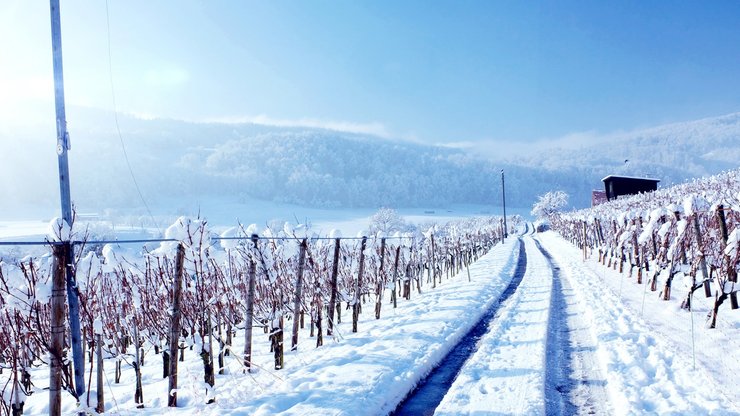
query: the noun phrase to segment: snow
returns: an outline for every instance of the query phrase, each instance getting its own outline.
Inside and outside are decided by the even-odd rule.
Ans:
[[[740,407],[736,394],[726,388],[726,382],[740,372],[739,343],[732,335],[740,328],[740,319],[737,314],[727,310],[720,314],[721,328],[708,330],[702,323],[711,303],[698,296],[694,297],[694,311],[687,312],[676,307],[669,308],[651,292],[649,299],[645,299],[647,285],[639,285],[616,272],[597,263],[593,257],[584,263],[581,252],[551,232],[547,232],[541,238],[561,266],[580,300],[586,307],[585,319],[597,341],[597,350],[603,371],[606,375],[609,397],[617,414],[629,415],[644,414],[738,414]],[[674,303],[680,302],[684,295],[676,288],[673,295]],[[696,345],[696,369],[692,357],[692,338]]]
[[[66,241],[70,241],[71,232],[71,228],[69,224],[64,220],[62,218],[56,217],[49,222],[47,234],[47,238],[51,241],[55,242]]]
[[[536,247],[533,238],[538,239],[556,261],[578,314],[569,312],[569,324],[579,327],[594,358],[586,363],[606,392],[608,414],[623,415],[740,414],[740,403],[730,382],[740,371],[740,341],[736,340],[740,322],[737,312],[725,308],[718,317],[717,329],[706,329],[703,323],[711,301],[696,295],[692,313],[677,307],[687,289],[675,285],[672,302],[659,301],[645,286],[597,263],[594,255],[583,261],[583,253],[552,232],[523,237],[527,253],[527,271],[516,292],[506,302],[435,412],[441,415],[476,414],[545,414],[546,391],[548,326],[555,287],[549,263]],[[396,310],[385,300],[382,317],[377,321],[371,312],[360,314],[359,333],[350,333],[351,319],[345,310],[333,337],[327,337],[323,346],[317,348],[307,329],[302,330],[297,351],[286,351],[284,369],[274,370],[267,335],[255,330],[252,372],[244,374],[240,354],[243,349],[243,332],[238,330],[222,376],[218,374],[213,389],[203,383],[202,364],[196,350],[185,349],[186,360],[179,365],[178,409],[167,408],[168,380],[161,377],[161,356],[148,349],[142,370],[144,386],[144,409],[136,409],[133,397],[134,371],[124,363],[122,383],[113,385],[114,357],[106,360],[106,414],[251,415],[381,415],[390,412],[441,359],[460,340],[509,283],[518,257],[518,240],[511,237],[470,266],[470,283],[465,270],[433,289],[426,285],[408,301],[401,299]],[[35,391],[26,401],[26,414],[48,414],[48,367],[32,368]],[[106,245],[101,252],[107,267],[119,267],[118,246]],[[15,265],[1,263],[2,271],[21,286],[25,284]],[[74,400],[66,393],[62,402],[65,415],[77,411]],[[95,258],[87,255],[77,268],[98,267]],[[183,229],[174,224],[171,235],[183,236]],[[232,228],[221,236],[239,235],[241,231]],[[93,331],[99,333],[102,322],[94,320]],[[217,399],[214,404],[205,404],[208,397]]]
[[[543,255],[528,255],[538,251],[532,239],[527,237],[525,243],[528,254],[526,274],[514,295],[510,298],[505,308],[499,312],[499,317],[486,335],[481,339],[478,351],[468,361],[434,414],[440,415],[454,415],[483,413],[498,414],[544,414],[544,384],[545,340],[547,336],[548,311],[552,281],[548,265]]]
[[[336,327],[336,336],[325,341],[325,346],[314,348],[315,339],[302,332],[298,351],[286,351],[284,370],[271,370],[273,361],[266,335],[260,336],[253,349],[256,371],[242,375],[241,359],[238,354],[227,357],[226,374],[216,376],[216,385],[211,393],[217,397],[215,404],[205,405],[206,391],[202,382],[202,365],[195,351],[186,350],[186,361],[181,363],[178,402],[183,408],[177,409],[176,414],[261,415],[282,414],[305,415],[343,414],[362,415],[384,414],[392,410],[404,396],[452,347],[470,328],[490,303],[496,299],[510,279],[516,262],[518,244],[514,238],[499,246],[470,266],[471,283],[464,272],[444,282],[435,289],[423,285],[421,295],[414,292],[410,301],[399,300],[398,310],[386,305],[381,320],[375,320],[371,313],[361,314],[358,333],[351,333],[349,317]],[[145,409],[137,410],[135,414],[154,415],[166,411],[167,380],[161,378],[161,360],[150,352],[142,368],[145,387],[144,399]],[[106,391],[108,414],[126,414],[133,410],[133,370],[125,369],[121,385],[109,386],[113,391]],[[47,396],[40,390],[29,398],[26,408],[30,414],[46,412]],[[66,413],[74,411],[72,398],[65,397],[63,405]],[[112,380],[113,363],[106,362],[107,377]],[[44,388],[45,376],[38,370],[39,389]],[[238,335],[233,351],[242,351]]]

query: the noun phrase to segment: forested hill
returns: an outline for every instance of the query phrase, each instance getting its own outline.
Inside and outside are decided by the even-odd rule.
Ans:
[[[120,116],[121,132],[126,151],[144,197],[153,204],[173,198],[187,199],[226,195],[236,201],[253,198],[321,207],[390,207],[443,206],[455,203],[499,205],[501,200],[500,170],[506,170],[507,205],[529,208],[538,195],[551,190],[562,190],[571,195],[571,203],[578,208],[590,202],[590,191],[601,186],[600,178],[613,173],[646,174],[658,177],[666,184],[735,167],[740,159],[740,116],[732,115],[602,138],[574,147],[556,149],[535,146],[506,162],[484,158],[466,150],[389,140],[371,136],[314,129],[277,127],[246,124],[194,123],[169,120],[147,120]],[[73,144],[70,159],[73,193],[78,204],[95,210],[136,205],[138,197],[127,167],[119,137],[111,115],[79,117],[69,125]],[[0,138],[15,156],[11,162],[0,167],[0,174],[18,177],[7,194],[7,202],[56,200],[55,182],[56,156],[53,152],[53,129],[47,132],[0,129]],[[49,154],[28,153],[26,149],[37,149],[49,146]],[[630,159],[627,168],[615,162]]]
[[[599,179],[609,174],[618,174],[655,177],[661,180],[660,186],[666,186],[740,167],[740,112],[728,115],[687,122],[675,123],[647,129],[603,135],[591,135],[575,141],[564,140],[541,148],[537,151],[521,153],[509,159],[510,163],[547,169],[565,177],[575,171],[580,171],[594,187],[599,186]],[[562,188],[572,195],[580,195],[586,189],[566,186]],[[581,206],[587,205],[589,201],[576,199],[572,201]]]

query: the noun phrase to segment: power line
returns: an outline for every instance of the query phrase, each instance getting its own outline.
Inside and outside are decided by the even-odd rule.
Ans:
[[[126,148],[120,128],[117,109],[115,92],[113,79],[112,62],[110,25],[108,0],[106,0],[106,17],[107,39],[108,55],[109,73],[109,77],[111,92],[113,112],[114,116],[116,129],[119,139],[126,164],[140,199],[146,210],[152,220],[152,224],[161,232],[162,232],[153,215],[142,193],[130,163]]]

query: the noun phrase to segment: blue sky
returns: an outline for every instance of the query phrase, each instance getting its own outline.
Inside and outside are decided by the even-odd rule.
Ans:
[[[109,0],[112,74],[108,66],[108,38],[105,1],[61,0],[66,91],[68,104],[109,109],[113,106],[110,81],[112,75],[118,110],[148,117],[168,117],[190,120],[248,120],[280,125],[307,125],[365,132],[432,143],[495,141],[529,142],[585,132],[607,133],[740,111],[740,3],[725,1],[708,2],[628,1],[610,2],[578,1],[539,2],[521,1],[173,1]],[[49,17],[49,6],[45,1],[3,0],[0,4],[0,112],[22,120],[27,110],[53,112]]]

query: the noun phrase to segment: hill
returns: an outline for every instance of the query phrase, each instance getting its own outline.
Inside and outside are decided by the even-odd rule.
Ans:
[[[202,200],[217,196],[238,201],[256,199],[318,207],[355,208],[445,206],[456,203],[500,206],[500,170],[506,170],[507,204],[513,207],[530,207],[538,195],[557,188],[568,193],[575,208],[589,205],[591,190],[601,188],[600,179],[608,174],[648,175],[660,178],[662,186],[736,167],[740,156],[740,113],[635,131],[527,145],[513,156],[489,157],[465,149],[397,141],[366,135],[307,128],[292,128],[247,124],[203,123],[119,116],[125,154],[111,114],[78,109],[70,111],[72,193],[81,211],[99,211],[112,208],[142,210],[125,156],[136,176],[141,192],[150,205],[175,213],[178,201]],[[4,203],[11,208],[43,203],[56,206],[57,194],[53,127],[44,124],[26,128],[0,129],[0,138],[7,146],[0,173],[6,179]],[[506,143],[497,148],[504,154]]]

